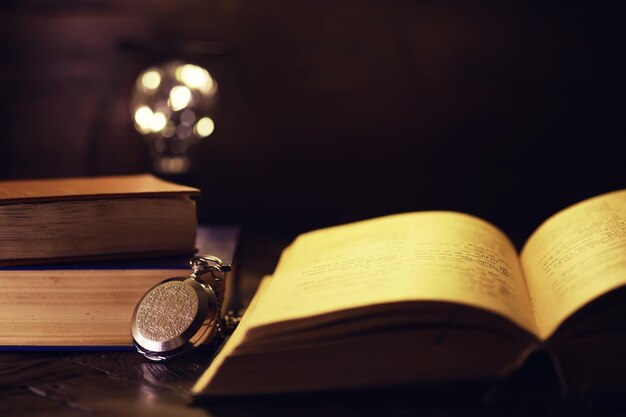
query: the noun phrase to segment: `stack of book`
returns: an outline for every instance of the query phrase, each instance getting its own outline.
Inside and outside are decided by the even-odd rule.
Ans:
[[[149,175],[41,180],[24,180],[0,182],[0,347],[5,349],[43,347],[122,347],[131,345],[130,322],[134,306],[147,289],[168,277],[189,275],[188,259],[197,251],[207,252],[231,259],[234,248],[233,229],[197,228],[195,201],[191,198],[199,193],[198,189],[166,182]]]

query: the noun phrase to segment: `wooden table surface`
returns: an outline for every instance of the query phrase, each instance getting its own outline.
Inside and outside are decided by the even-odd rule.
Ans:
[[[49,353],[0,353],[0,416],[134,416],[222,417],[245,416],[414,416],[443,416],[510,415],[519,416],[542,415],[624,415],[615,412],[615,408],[596,407],[588,402],[564,404],[550,400],[537,402],[545,389],[540,380],[531,396],[489,400],[480,387],[455,387],[450,390],[430,390],[408,388],[404,391],[389,389],[375,391],[262,398],[242,398],[226,401],[206,401],[201,404],[194,404],[189,394],[191,386],[208,365],[212,352],[209,348],[169,363],[150,362],[134,352]]]
[[[244,398],[228,401],[211,401],[193,405],[190,395],[192,385],[207,367],[215,352],[216,346],[206,346],[188,356],[168,363],[152,363],[133,351],[56,352],[0,352],[0,417],[19,416],[208,416],[316,416],[320,415],[341,416],[419,415],[430,416],[455,415],[554,415],[595,412],[590,402],[567,404],[552,401],[554,394],[550,382],[537,377],[531,372],[521,376],[523,387],[534,387],[531,393],[509,399],[506,394],[497,396],[495,401],[483,387],[458,387],[451,389],[388,389],[365,392],[344,393],[265,398]],[[262,276],[271,272],[286,241],[259,237],[244,237],[237,263],[240,300],[249,300]],[[517,391],[514,385],[508,392]]]

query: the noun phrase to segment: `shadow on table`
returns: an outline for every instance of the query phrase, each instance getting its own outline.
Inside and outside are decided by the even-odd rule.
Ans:
[[[530,357],[525,366],[502,382],[480,381],[430,386],[400,387],[321,393],[232,397],[198,397],[193,400],[193,405],[204,408],[212,417],[261,416],[297,416],[339,415],[344,416],[419,415],[428,416],[507,415],[611,415],[615,412],[626,409],[626,389],[612,392],[586,392],[581,396],[566,398],[558,379],[552,371],[552,362],[548,356],[539,352]]]

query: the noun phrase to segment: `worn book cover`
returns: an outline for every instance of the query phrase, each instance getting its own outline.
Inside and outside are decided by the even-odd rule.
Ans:
[[[61,262],[171,256],[193,253],[197,223],[195,202],[192,198],[199,190],[161,180],[151,175],[131,175],[125,176],[34,180],[0,181],[0,265],[10,265]]]

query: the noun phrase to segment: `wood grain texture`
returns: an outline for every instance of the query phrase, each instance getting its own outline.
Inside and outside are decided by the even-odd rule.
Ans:
[[[417,411],[427,415],[439,415],[439,406],[428,403],[414,402],[414,396],[401,395],[389,397],[390,392],[373,395],[354,395],[253,399],[245,398],[227,402],[211,401],[195,405],[191,404],[189,394],[191,385],[204,370],[213,351],[209,348],[203,351],[167,364],[149,362],[134,352],[43,354],[45,353],[0,354],[0,414],[4,417],[25,415],[32,416],[198,416],[317,416],[321,415],[344,416],[414,415]],[[459,404],[447,404],[453,415],[465,415],[476,412],[477,405]]]
[[[46,382],[60,380],[71,378],[78,376],[85,375],[87,370],[80,366],[67,361],[63,354],[46,354],[48,355],[34,354],[1,353],[0,378],[0,389],[7,389],[28,387],[32,381]]]
[[[151,363],[134,352],[94,353],[42,353],[0,354],[0,416],[21,415],[159,415],[202,416],[207,415],[202,410],[188,407],[190,386],[206,367],[207,359],[194,355],[179,361],[166,364]],[[211,352],[203,351],[210,357]]]
[[[54,399],[46,397],[32,391],[27,388],[23,388],[0,393],[0,415],[7,416],[24,416],[26,415],[35,417],[42,416],[77,417],[94,416],[89,412],[75,407],[64,402],[60,402]]]
[[[225,401],[215,399],[192,403],[188,393],[192,384],[204,370],[213,351],[209,349],[167,364],[149,362],[134,352],[86,353],[52,354],[48,353],[16,354],[0,353],[0,415],[4,417],[23,416],[128,416],[233,417],[350,416],[378,417],[387,415],[398,416],[492,416],[509,415],[522,416],[537,415],[537,407],[516,403],[484,405],[481,394],[483,387],[459,386],[445,390],[435,387],[431,389],[416,388],[400,389],[392,388],[370,392],[344,392],[336,394],[321,394],[255,398],[239,398]],[[540,414],[553,415],[566,415],[574,409],[570,406],[556,403],[540,409]]]

